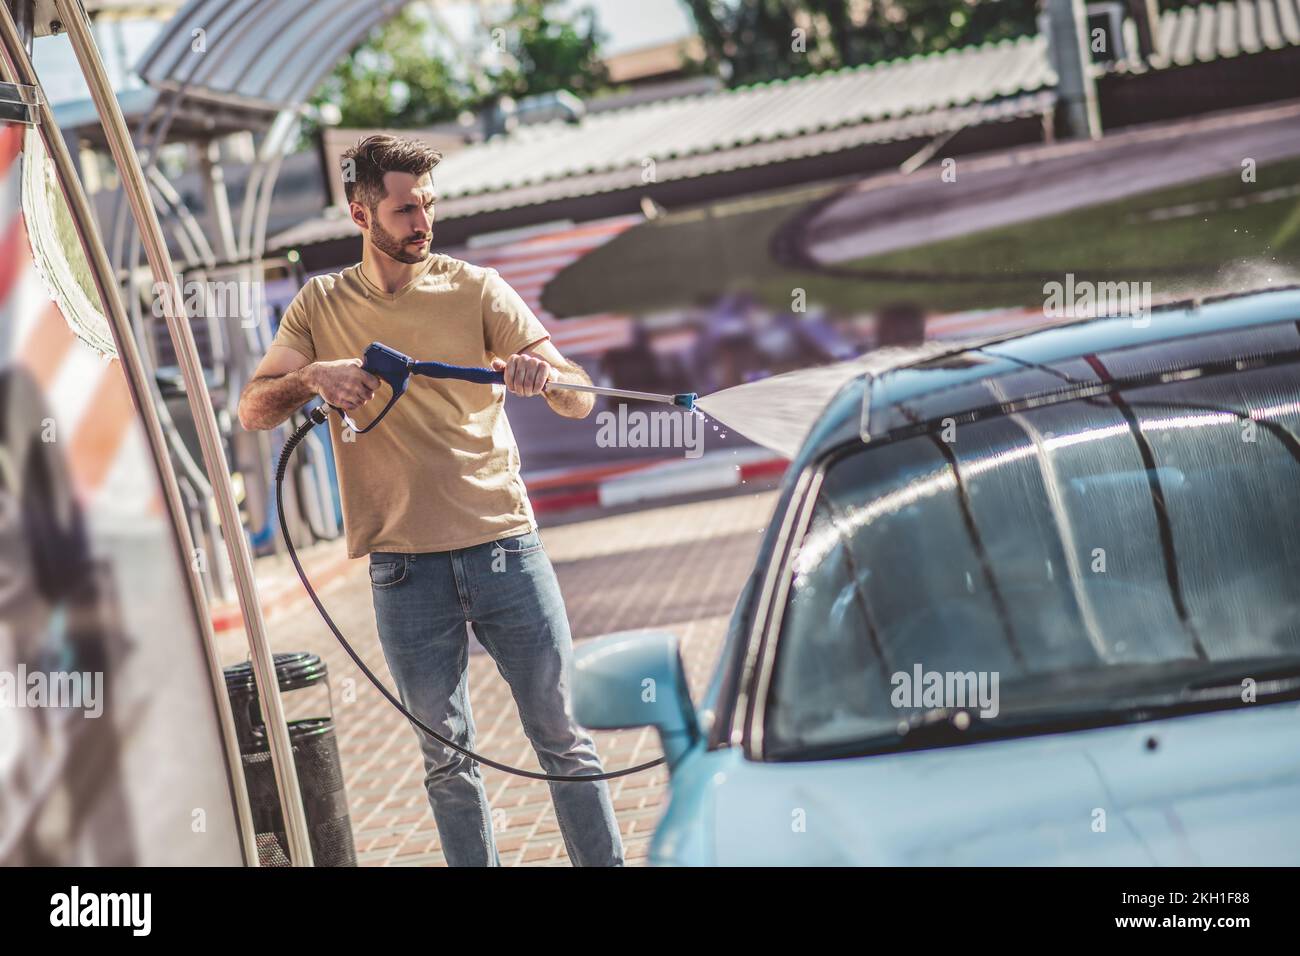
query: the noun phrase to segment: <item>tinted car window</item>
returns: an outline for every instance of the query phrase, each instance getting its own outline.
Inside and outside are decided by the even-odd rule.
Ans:
[[[937,714],[899,675],[972,675],[997,688],[997,714],[969,722],[962,739],[1081,716],[1127,719],[1156,705],[1196,703],[1196,691],[1219,684],[1238,694],[1236,667],[1273,666],[1300,654],[1300,537],[1300,442],[1300,399],[1294,365],[1137,389],[977,421],[927,435],[852,449],[829,465],[810,525],[793,559],[765,725],[765,752],[776,758],[898,745]],[[936,708],[951,718],[952,701]]]

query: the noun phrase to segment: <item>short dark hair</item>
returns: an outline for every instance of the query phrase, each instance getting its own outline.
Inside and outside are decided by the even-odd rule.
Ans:
[[[386,195],[383,183],[384,174],[393,171],[408,173],[418,178],[431,171],[442,158],[441,153],[423,143],[386,134],[373,134],[342,153],[341,164],[345,193],[348,202],[359,201],[373,211]]]

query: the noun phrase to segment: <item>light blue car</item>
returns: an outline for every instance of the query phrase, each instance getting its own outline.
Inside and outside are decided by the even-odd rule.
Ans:
[[[1156,310],[1145,318],[1089,320],[1025,334],[846,383],[821,413],[793,461],[705,696],[693,703],[672,634],[632,631],[591,641],[578,650],[574,713],[590,729],[657,727],[670,770],[670,800],[650,846],[651,863],[663,865],[1203,864],[1300,865],[1300,290],[1291,289]]]

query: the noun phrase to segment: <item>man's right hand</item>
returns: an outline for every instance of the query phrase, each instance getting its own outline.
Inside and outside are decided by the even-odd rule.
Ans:
[[[292,348],[272,344],[243,390],[239,404],[239,416],[242,426],[249,431],[275,428],[318,393],[328,403],[349,412],[361,407],[373,397],[380,380],[362,369],[363,360],[356,358],[333,361],[313,362],[304,354]]]
[[[380,379],[362,369],[363,361],[359,357],[340,360],[314,363],[306,369],[308,382],[326,402],[349,412],[356,410],[373,398],[375,391],[380,385]]]

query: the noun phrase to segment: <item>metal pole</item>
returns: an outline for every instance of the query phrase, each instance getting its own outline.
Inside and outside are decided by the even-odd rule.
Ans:
[[[156,286],[167,289],[164,310],[210,480],[234,577],[251,652],[252,665],[265,721],[292,862],[296,866],[311,866],[313,862],[305,814],[275,668],[256,591],[252,562],[229,479],[229,471],[202,368],[184,309],[182,291],[174,273],[158,219],[130,135],[93,40],[86,15],[78,0],[55,0],[101,121],[144,245]]]
[[[103,308],[110,325],[125,378],[143,423],[179,548],[180,561],[191,596],[217,708],[245,860],[250,865],[258,865],[256,835],[230,703],[216,652],[204,587],[191,561],[193,542],[165,438],[129,322],[120,299],[119,288],[68,147],[55,122],[53,114],[42,92],[37,107],[40,135],[55,169],[56,177],[66,201]],[[11,17],[7,6],[0,4],[0,48],[5,52],[0,66],[7,81],[39,88],[39,81],[21,37],[20,28]]]
[[[32,53],[34,38],[35,0],[6,0],[6,4],[10,9],[13,15],[19,45],[29,57]]]
[[[219,143],[215,140],[193,143],[190,150],[197,160],[208,203],[220,242],[221,254],[224,261],[232,261],[238,256],[225,176],[225,171],[221,163]]]
[[[545,390],[559,389],[583,392],[616,398],[655,402],[673,405],[681,405],[680,399],[685,400],[685,393],[681,395],[654,393],[609,387],[552,381],[546,383]]]
[[[1100,117],[1090,55],[1087,44],[1087,19],[1083,0],[1046,0],[1051,63],[1058,77],[1057,94],[1064,107],[1065,118],[1069,137],[1080,139],[1098,139],[1102,136]]]

